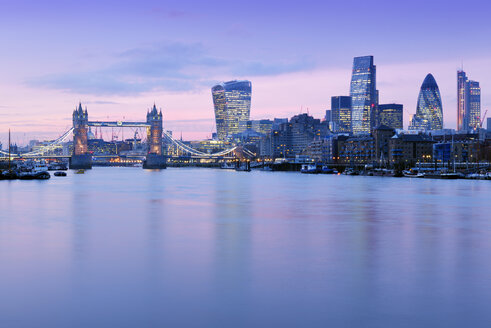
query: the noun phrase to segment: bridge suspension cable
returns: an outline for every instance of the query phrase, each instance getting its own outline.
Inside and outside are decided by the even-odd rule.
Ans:
[[[199,151],[187,145],[180,141],[173,138],[169,133],[165,131],[163,136],[165,137],[180,149],[187,153],[200,158],[210,158],[221,157],[234,152],[237,148],[236,146],[219,152],[210,154]],[[71,128],[55,140],[46,145],[39,147],[39,149],[26,153],[21,154],[17,154],[11,153],[10,156],[13,157],[29,157],[42,155],[58,147],[61,143],[65,142],[73,131],[73,128]],[[255,156],[255,154],[250,151],[246,149],[242,149],[245,153],[251,156]],[[0,150],[0,154],[7,156],[10,154],[8,152]]]
[[[166,131],[164,131],[164,136],[180,149],[190,154],[201,158],[220,157],[228,154],[236,150],[237,147],[233,147],[216,153],[210,154],[202,152],[199,151],[185,144],[178,140],[176,140]]]
[[[73,131],[73,127],[72,127],[58,138],[55,140],[44,146],[39,147],[36,151],[32,151],[27,153],[20,154],[16,154],[12,153],[10,155],[12,157],[28,157],[40,155],[44,154],[56,148],[62,143],[66,141],[69,136],[72,132]],[[0,153],[7,156],[9,155],[8,151],[7,152],[0,150]]]

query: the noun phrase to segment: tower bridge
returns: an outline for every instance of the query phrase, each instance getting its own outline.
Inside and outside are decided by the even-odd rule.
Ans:
[[[83,110],[81,103],[74,111],[72,116],[73,120],[73,154],[70,158],[69,165],[71,169],[86,169],[92,167],[92,155],[88,150],[88,130],[90,126],[97,127],[147,127],[148,152],[143,164],[144,168],[162,169],[166,167],[166,160],[162,150],[162,137],[163,127],[161,110],[157,111],[155,104],[151,110],[147,112],[147,120],[143,122],[104,121],[89,121],[87,109]]]
[[[199,151],[193,148],[179,140],[174,139],[171,134],[163,130],[163,121],[162,112],[157,110],[155,104],[147,113],[146,121],[137,122],[113,121],[90,121],[88,115],[87,109],[83,109],[80,103],[77,108],[72,113],[73,127],[63,133],[60,137],[41,147],[28,153],[16,154],[6,151],[0,150],[0,158],[9,156],[13,159],[18,158],[30,158],[34,159],[47,158],[69,158],[70,168],[77,169],[84,169],[92,167],[92,158],[97,157],[116,157],[119,155],[92,155],[88,149],[88,137],[89,127],[146,128],[147,132],[148,151],[145,157],[144,164],[144,168],[154,168],[161,169],[166,167],[166,158],[162,148],[164,137],[167,142],[172,144],[181,150],[192,159],[229,159],[234,158],[237,152],[250,157],[256,156],[246,149],[234,146],[219,152],[210,154]],[[70,155],[53,155],[53,151],[69,140],[70,134],[73,134],[73,153]]]

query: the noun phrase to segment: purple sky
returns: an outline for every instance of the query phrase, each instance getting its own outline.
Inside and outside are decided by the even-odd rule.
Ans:
[[[419,88],[427,73],[433,73],[442,93],[445,127],[454,128],[456,124],[456,71],[462,63],[470,78],[481,82],[483,110],[489,108],[491,101],[491,44],[488,40],[491,30],[489,16],[491,5],[487,1],[477,0],[468,5],[455,1],[345,1],[110,1],[81,1],[73,4],[68,1],[0,1],[0,140],[5,144],[8,127],[14,130],[14,141],[22,144],[33,138],[41,139],[57,137],[71,125],[71,112],[79,101],[87,105],[90,119],[142,120],[148,107],[154,102],[163,109],[165,128],[190,139],[207,138],[215,128],[210,88],[215,82],[232,79],[250,79],[253,84],[251,118],[289,117],[307,109],[316,117],[321,117],[329,107],[331,95],[348,95],[353,56],[375,55],[380,102],[397,102],[405,105],[405,126],[415,110]]]

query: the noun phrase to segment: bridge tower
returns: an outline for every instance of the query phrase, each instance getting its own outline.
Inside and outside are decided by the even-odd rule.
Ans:
[[[149,150],[146,159],[143,164],[143,168],[154,169],[162,169],[166,168],[166,159],[163,154],[162,147],[162,139],[163,127],[162,114],[161,110],[157,111],[156,105],[154,104],[153,108],[147,112],[147,122],[149,125],[147,132],[147,137]]]
[[[74,111],[73,114],[73,135],[74,139],[73,146],[73,153],[70,159],[69,165],[71,169],[90,169],[92,166],[92,157],[88,151],[88,116],[87,109],[83,110],[80,102],[79,105]]]

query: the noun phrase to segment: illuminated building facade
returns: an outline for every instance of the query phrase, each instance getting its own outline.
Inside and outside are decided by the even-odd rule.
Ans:
[[[459,131],[464,128],[464,118],[466,110],[467,90],[467,79],[465,71],[458,71],[457,74],[457,130]]]
[[[443,127],[443,112],[440,92],[437,84],[432,74],[428,74],[425,79],[421,87],[418,99],[416,114],[414,115],[409,127],[410,130],[441,130]]]
[[[265,135],[269,135],[271,132],[273,125],[273,120],[264,119],[262,120],[251,120],[247,122],[247,129],[251,129],[258,133]]]
[[[476,129],[480,127],[481,115],[481,89],[478,81],[469,81],[469,102],[468,129]]]
[[[280,124],[279,126],[274,128],[270,135],[271,139],[271,148],[272,156],[276,158],[281,157],[293,157],[300,154],[312,141],[324,138],[328,132],[328,126],[327,122],[321,122],[320,119],[315,119],[311,116],[304,113],[292,117],[288,122]]]
[[[349,164],[365,164],[373,162],[375,157],[375,144],[373,136],[363,135],[365,136],[353,136],[346,139],[345,140],[341,139],[338,140],[338,154],[339,158],[338,163]]]
[[[403,129],[403,104],[379,104],[377,107],[378,116],[377,119],[377,126],[384,125],[393,129]]]
[[[435,143],[430,136],[423,134],[401,134],[395,135],[389,140],[389,162],[393,164],[402,164],[412,166],[418,162],[425,163],[432,163],[433,153],[433,144]]]
[[[479,82],[468,80],[465,72],[461,70],[457,72],[457,95],[458,99],[457,118],[457,130],[472,130],[477,128],[480,126],[481,106],[481,91]]]
[[[331,114],[332,128],[333,132],[342,133],[351,133],[351,97],[347,96],[336,96],[331,98]]]
[[[154,154],[160,156],[162,155],[162,134],[163,130],[162,115],[162,111],[158,112],[155,103],[153,107],[147,114],[147,123],[151,124],[148,130],[148,138],[149,154]]]
[[[74,128],[73,132],[74,142],[73,155],[84,155],[88,153],[88,116],[87,109],[83,110],[80,102],[78,108],[75,109],[72,116],[73,118],[73,128]]]
[[[214,104],[217,132],[218,139],[224,141],[230,136],[244,131],[247,127],[250,116],[252,86],[250,81],[229,81],[217,85],[212,88],[212,95]]]
[[[376,76],[376,67],[374,64],[373,56],[354,57],[350,92],[351,100],[351,129],[354,134],[369,134],[374,126],[374,122],[377,103]]]
[[[75,169],[90,169],[92,166],[92,157],[88,149],[88,116],[87,109],[83,110],[80,102],[79,105],[74,111],[72,116],[73,122],[73,151],[69,161],[70,168]]]

